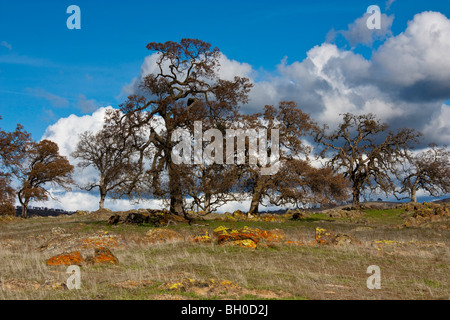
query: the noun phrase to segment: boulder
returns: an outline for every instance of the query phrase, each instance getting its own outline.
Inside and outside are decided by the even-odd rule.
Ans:
[[[316,228],[315,235],[315,242],[322,245],[341,245],[358,244],[362,243],[359,240],[352,236],[345,234],[338,233],[338,234],[335,233],[327,230],[323,228]]]
[[[82,265],[85,259],[84,259],[79,251],[75,251],[68,253],[64,253],[54,256],[47,260],[46,264],[49,266],[68,265]]]
[[[105,247],[101,247],[103,248],[95,248],[94,251],[94,256],[90,256],[85,259],[85,264],[88,265],[92,265],[105,264],[109,265],[111,264],[115,265],[119,264],[119,260],[117,258],[111,251],[111,250]]]

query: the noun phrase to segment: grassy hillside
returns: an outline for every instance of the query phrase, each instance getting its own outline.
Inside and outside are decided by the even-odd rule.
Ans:
[[[80,213],[71,216],[20,218],[0,217],[0,299],[450,299],[450,238],[448,210],[443,204],[431,214],[428,206],[413,207],[405,205],[387,209],[367,208],[358,212],[333,209],[319,213],[302,213],[294,220],[292,212],[284,215],[265,215],[251,219],[240,214],[214,215],[205,220],[198,219],[190,224],[182,222],[156,227],[152,224],[123,224],[111,225],[107,222],[111,212]],[[66,289],[67,265],[48,265],[47,260],[60,254],[79,252],[85,261],[79,262],[81,273],[81,290]],[[381,273],[381,290],[367,289],[367,268],[372,265],[380,266]],[[96,259],[95,248],[108,248],[120,263],[86,263]],[[334,236],[331,243],[317,241],[317,230],[325,230]],[[237,235],[244,235],[244,239],[236,240]]]

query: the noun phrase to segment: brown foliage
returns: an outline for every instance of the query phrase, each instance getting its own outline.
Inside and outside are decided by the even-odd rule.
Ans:
[[[282,101],[277,108],[266,105],[264,115],[254,115],[245,119],[250,128],[263,128],[270,132],[272,128],[279,130],[281,168],[276,174],[269,176],[260,175],[260,166],[247,167],[244,174],[246,178],[247,186],[252,195],[252,201],[249,213],[253,214],[258,213],[258,205],[266,198],[274,205],[280,205],[293,204],[298,206],[309,204],[323,204],[345,200],[347,196],[347,184],[341,175],[336,174],[329,168],[316,168],[311,165],[308,157],[311,152],[311,147],[304,143],[304,139],[310,137],[319,130],[317,124],[292,101]]]
[[[140,175],[143,171],[143,160],[147,150],[148,144],[142,132],[145,130],[142,118],[134,117],[134,114],[124,117],[117,109],[106,113],[104,127],[99,132],[95,133],[88,131],[80,134],[78,143],[72,157],[80,159],[78,166],[84,168],[91,166],[95,168],[99,173],[99,177],[98,181],[93,181],[79,187],[88,191],[98,188],[100,193],[99,209],[103,209],[106,196],[110,194],[115,198],[120,198],[125,195],[132,197],[134,192],[138,194],[138,187]]]
[[[408,156],[408,163],[409,167],[399,174],[404,176],[401,178],[403,188],[401,192],[408,191],[412,202],[417,202],[417,190],[422,189],[432,196],[438,196],[441,194],[445,194],[450,192],[450,167],[449,163],[450,159],[450,152],[446,146],[440,147],[434,144],[431,144],[429,149],[415,156],[410,154]]]
[[[65,157],[59,155],[59,149],[56,143],[48,140],[43,140],[39,142],[30,142],[26,150],[24,162],[14,166],[14,173],[21,184],[21,188],[18,192],[18,197],[22,207],[22,215],[26,218],[28,204],[30,200],[43,201],[48,200],[49,193],[46,189],[46,184],[58,185],[68,190],[70,189],[69,185],[73,182],[71,177],[74,168]]]
[[[226,119],[233,116],[236,112],[238,104],[247,102],[249,90],[252,86],[247,78],[235,77],[233,81],[220,79],[217,73],[219,63],[220,51],[216,48],[211,48],[211,44],[195,39],[183,39],[178,43],[170,41],[163,43],[151,43],[147,45],[148,50],[158,53],[157,72],[145,76],[140,84],[141,94],[131,96],[120,106],[125,114],[145,114],[148,123],[158,115],[162,118],[166,131],[158,133],[154,128],[150,128],[150,134],[148,140],[155,149],[152,161],[151,167],[147,172],[147,178],[153,194],[162,198],[170,198],[170,212],[180,215],[185,214],[183,198],[187,189],[183,191],[182,182],[186,174],[196,174],[187,172],[185,167],[176,165],[172,162],[171,153],[175,143],[171,140],[172,134],[177,128],[186,128],[192,125],[195,120],[202,120],[205,124],[208,120],[219,119]],[[168,174],[168,182],[164,184],[161,179],[165,169]]]
[[[398,164],[405,160],[407,150],[411,148],[418,140],[421,134],[411,129],[404,128],[394,132],[386,132],[388,128],[386,124],[380,122],[373,114],[357,115],[346,113],[343,117],[343,122],[339,125],[338,129],[330,134],[326,134],[326,129],[316,132],[316,141],[324,145],[323,155],[332,150],[330,163],[337,172],[342,172],[352,185],[353,206],[359,207],[360,196],[365,189],[372,191],[380,190],[386,193],[395,192],[395,184],[391,176],[396,170]]]
[[[17,172],[16,170],[22,161],[25,155],[24,149],[25,150],[30,140],[30,134],[23,130],[22,126],[18,124],[14,132],[6,132],[0,129],[0,207],[1,205],[0,214],[6,214],[15,215],[14,203],[15,191],[11,184],[12,180],[11,179],[13,175]]]

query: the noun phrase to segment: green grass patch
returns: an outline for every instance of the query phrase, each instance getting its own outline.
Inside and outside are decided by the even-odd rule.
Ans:
[[[399,216],[407,211],[403,210],[405,209],[397,208],[393,208],[389,209],[383,209],[385,210],[377,209],[367,209],[363,210],[366,214],[364,217],[373,221],[374,222],[378,223],[391,224],[397,224],[402,223],[404,219]]]

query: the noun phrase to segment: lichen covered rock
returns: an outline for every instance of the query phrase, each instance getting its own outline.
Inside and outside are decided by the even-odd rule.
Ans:
[[[46,264],[50,266],[67,265],[81,265],[84,261],[86,259],[84,259],[79,251],[75,251],[75,252],[68,253],[64,253],[54,256],[47,260]]]

